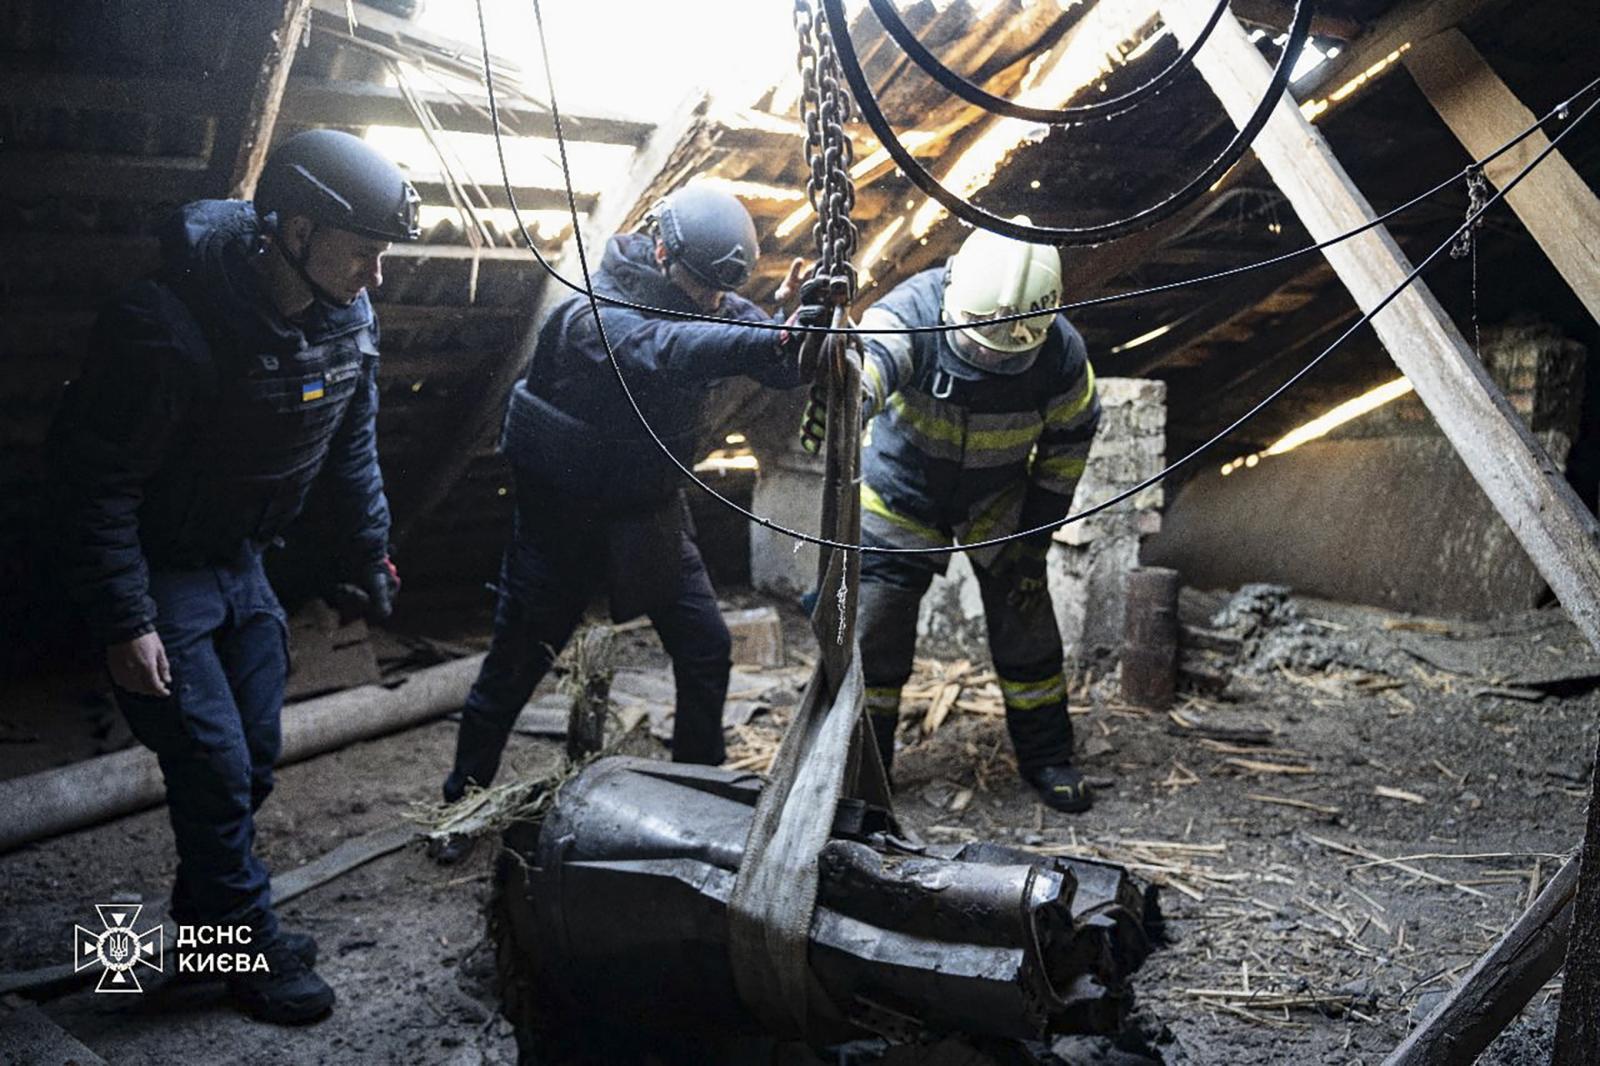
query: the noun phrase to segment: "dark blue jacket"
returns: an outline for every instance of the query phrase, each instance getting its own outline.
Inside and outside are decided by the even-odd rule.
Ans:
[[[268,544],[298,514],[319,472],[334,481],[329,493],[350,543],[333,546],[353,562],[376,561],[386,554],[390,519],[376,451],[377,325],[365,293],[348,309],[314,305],[297,324],[276,313],[253,261],[262,249],[254,206],[243,201],[200,201],[184,207],[162,233],[163,267],[156,278],[130,286],[102,311],[93,333],[84,372],[68,393],[55,436],[65,500],[64,550],[68,588],[106,644],[125,640],[153,628],[156,609],[146,590],[149,570],[194,567],[236,559],[241,550]]]
[[[531,477],[574,501],[603,511],[642,512],[659,507],[679,490],[683,476],[661,453],[639,421],[618,382],[586,296],[575,295],[556,306],[542,324],[526,378],[513,388],[501,445],[509,461]],[[601,304],[605,334],[644,417],[681,462],[692,466],[712,382],[741,374],[783,389],[801,383],[796,369],[778,354],[776,332],[737,325],[738,321],[772,321],[746,299],[728,293],[720,313],[728,323],[683,320]],[[639,233],[612,236],[593,280],[597,292],[644,305],[694,312],[689,298],[663,275],[654,259],[652,239]]]

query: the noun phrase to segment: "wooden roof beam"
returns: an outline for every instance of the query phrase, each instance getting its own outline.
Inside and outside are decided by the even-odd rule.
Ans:
[[[1483,158],[1532,124],[1535,117],[1496,74],[1460,29],[1451,28],[1416,44],[1405,58],[1406,67],[1440,116],[1473,158]],[[1600,234],[1600,199],[1560,153],[1555,151],[1505,197],[1508,204],[1591,315],[1600,322],[1600,251],[1594,235]],[[1549,145],[1549,138],[1537,131],[1517,147],[1485,167],[1485,176],[1498,188]]]
[[[364,82],[297,77],[290,79],[283,106],[285,118],[304,124],[352,127],[373,125],[412,126],[418,121],[400,88]],[[650,132],[653,124],[619,115],[595,113],[562,113],[562,134],[567,141],[637,146]],[[441,127],[454,132],[493,134],[486,96],[418,89],[416,95],[426,104]],[[497,108],[503,133],[521,137],[554,138],[554,124],[548,109],[521,103],[497,91]]]

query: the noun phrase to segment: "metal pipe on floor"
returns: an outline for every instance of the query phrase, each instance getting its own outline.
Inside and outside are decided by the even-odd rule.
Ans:
[[[154,753],[140,746],[55,769],[0,782],[0,852],[161,803],[166,790]],[[282,718],[283,746],[278,765],[290,764],[352,743],[416,726],[459,709],[484,658],[482,654],[419,670],[395,688],[369,685],[286,706]]]

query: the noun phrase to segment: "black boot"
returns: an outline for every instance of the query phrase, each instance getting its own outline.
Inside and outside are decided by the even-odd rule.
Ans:
[[[336,999],[334,991],[296,953],[289,938],[278,936],[259,950],[266,960],[267,970],[233,977],[229,981],[229,989],[238,1005],[253,1017],[274,1024],[297,1025],[315,1022],[330,1013]]]
[[[1036,790],[1045,804],[1057,810],[1068,813],[1078,813],[1089,810],[1093,802],[1092,791],[1087,781],[1076,768],[1066,763],[1043,766],[1026,774],[1025,778]]]

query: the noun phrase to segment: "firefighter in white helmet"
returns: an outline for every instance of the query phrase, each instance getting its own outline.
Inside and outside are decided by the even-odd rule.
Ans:
[[[1100,408],[1083,340],[1065,317],[1049,310],[1062,302],[1060,257],[1054,247],[1025,244],[979,229],[945,266],[913,275],[864,313],[862,329],[955,324],[965,328],[944,332],[865,335],[863,419],[872,419],[863,458],[863,542],[872,545],[929,548],[986,540],[1024,529],[1055,524],[1068,513],[1099,420]],[[1049,805],[1063,811],[1084,811],[1092,803],[1088,785],[1072,764],[1073,745],[1059,632],[1045,582],[1049,529],[1035,536],[970,553],[984,604],[990,647],[1020,772]],[[892,759],[901,688],[912,672],[919,604],[934,575],[945,571],[948,554],[863,554],[858,618],[868,711],[886,767]],[[802,431],[803,444],[815,451],[825,428],[814,403]],[[1032,310],[1040,314],[1004,321],[1005,316]]]

